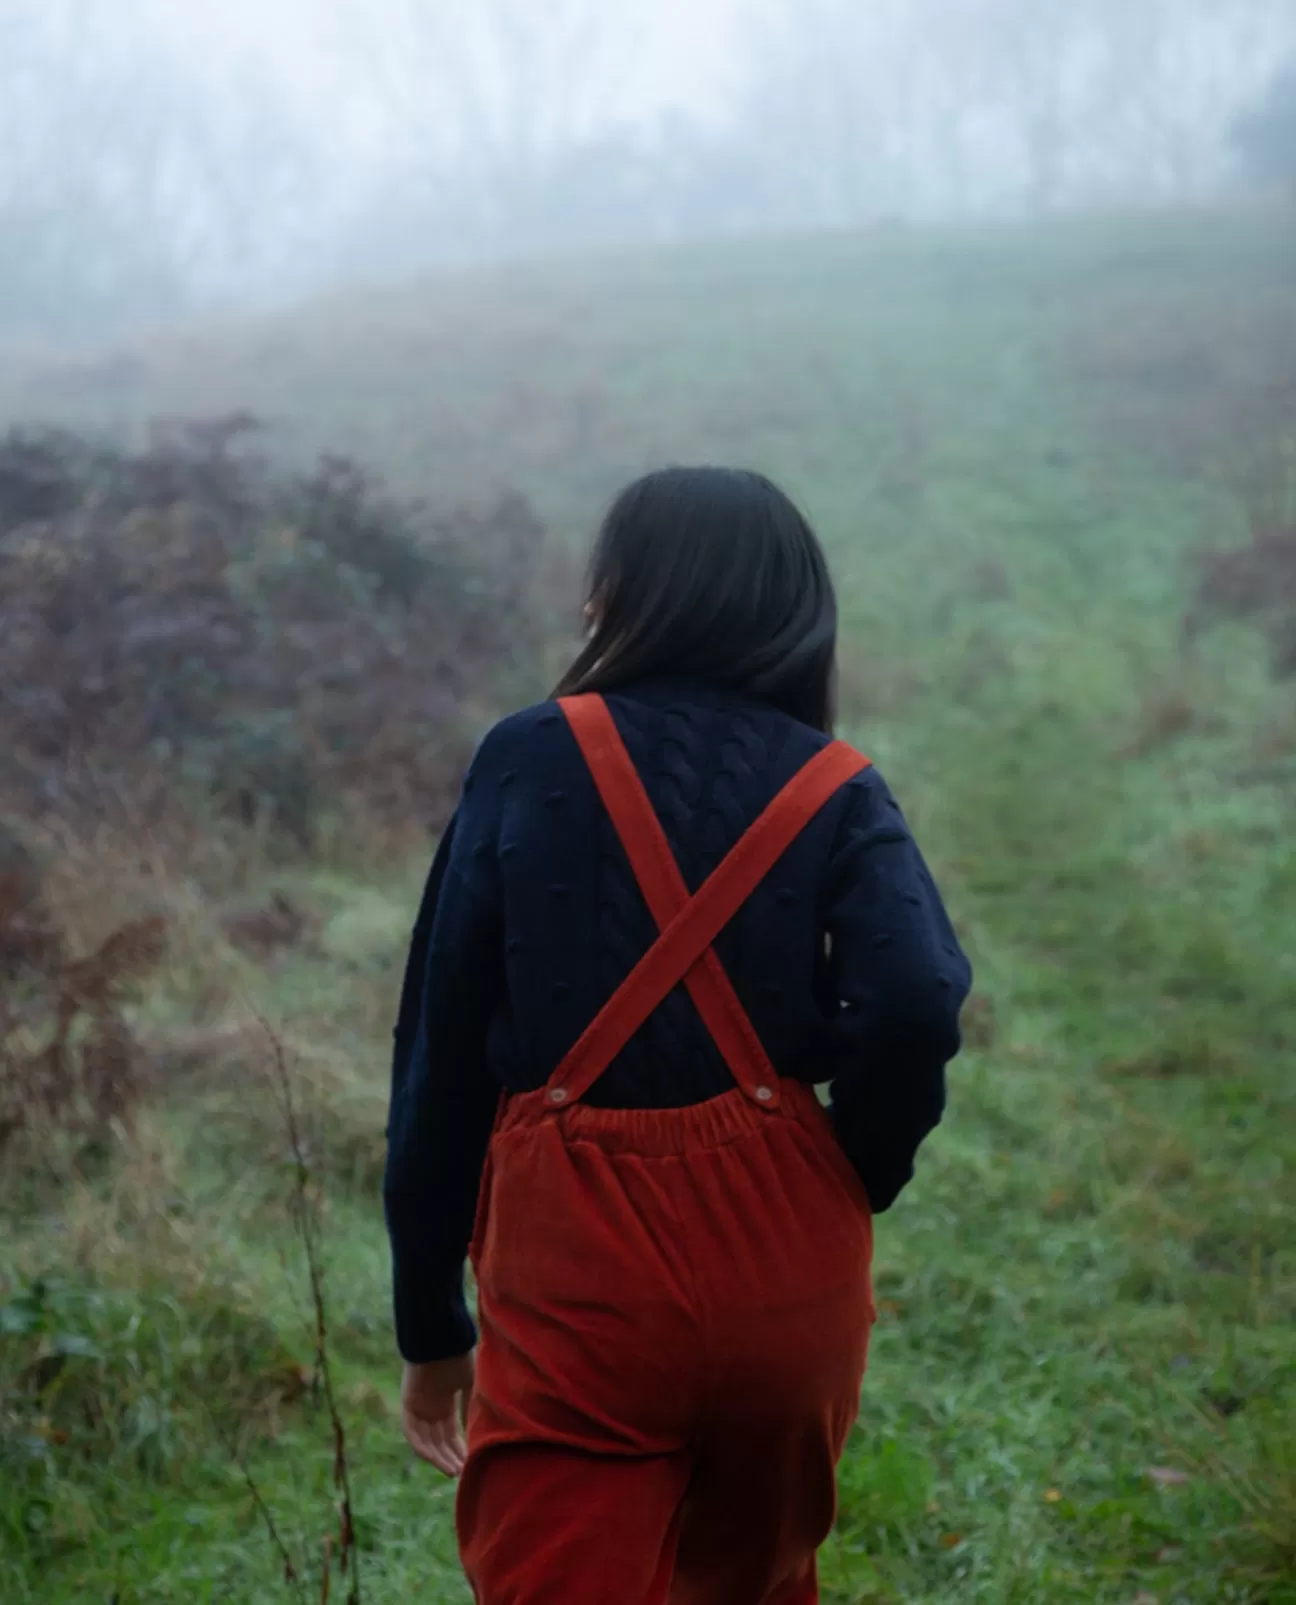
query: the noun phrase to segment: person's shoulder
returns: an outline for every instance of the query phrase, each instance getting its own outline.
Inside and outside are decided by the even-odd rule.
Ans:
[[[472,777],[485,777],[497,770],[506,770],[513,765],[548,748],[569,744],[565,719],[557,703],[551,700],[532,705],[502,718],[489,729],[479,742],[469,772]]]
[[[780,711],[770,709],[769,714],[772,727],[780,731],[789,757],[799,764],[808,762],[830,747],[845,748],[862,760],[860,769],[843,787],[853,795],[871,793],[880,788],[885,792],[886,786],[866,749],[850,738],[834,733],[828,733],[795,719]]]
[[[900,839],[911,834],[900,804],[876,763],[870,759],[842,789],[839,833],[851,844],[860,845],[867,841]],[[862,753],[862,749],[853,742],[846,742],[854,751]]]
[[[791,769],[799,769],[830,747],[846,748],[861,761],[854,774],[841,785],[826,815],[837,827],[851,832],[885,823],[904,823],[898,806],[887,782],[869,753],[868,746],[855,739],[855,734],[827,733],[779,714],[784,721],[787,738],[785,765]]]

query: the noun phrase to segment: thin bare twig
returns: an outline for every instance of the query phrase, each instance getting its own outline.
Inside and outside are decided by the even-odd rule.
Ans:
[[[299,1575],[286,1544],[279,1531],[271,1510],[260,1490],[242,1453],[236,1449],[234,1453],[234,1459],[269,1537],[280,1558],[283,1568],[284,1581],[293,1590],[293,1598],[305,1604],[306,1598]]]
[[[216,1433],[223,1441],[227,1452],[239,1471],[253,1502],[254,1507],[282,1564],[284,1581],[292,1590],[294,1599],[306,1605],[306,1597],[297,1567],[276,1523],[272,1512],[253,1476],[236,1434],[227,1430],[225,1424],[209,1403],[205,1403],[206,1413]]]
[[[361,1605],[360,1568],[353,1516],[354,1510],[345,1428],[337,1400],[330,1359],[318,1212],[311,1199],[311,1173],[294,1094],[292,1078],[281,1040],[266,1018],[256,1015],[269,1043],[272,1082],[292,1154],[294,1181],[292,1205],[294,1220],[306,1259],[314,1323],[315,1370],[329,1416],[334,1446],[333,1481],[339,1495],[337,1553],[340,1574],[351,1581],[345,1605]],[[333,1544],[325,1546],[325,1579],[330,1575]]]

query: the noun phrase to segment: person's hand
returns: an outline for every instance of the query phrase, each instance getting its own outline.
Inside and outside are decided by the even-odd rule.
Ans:
[[[474,1378],[474,1359],[472,1353],[458,1358],[418,1365],[405,1364],[402,1383],[402,1426],[407,1440],[416,1453],[449,1477],[459,1477],[468,1457],[463,1427]]]

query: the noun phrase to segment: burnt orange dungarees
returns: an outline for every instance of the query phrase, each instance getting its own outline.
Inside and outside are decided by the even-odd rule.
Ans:
[[[587,696],[562,704],[661,935],[540,1091],[505,1100],[488,1155],[471,1256],[478,1282],[481,1341],[456,1518],[464,1566],[481,1605],[814,1605],[816,1553],[835,1520],[835,1468],[857,1412],[871,1320],[872,1223],[867,1198],[811,1087],[778,1078],[711,944],[812,816],[868,761],[839,742],[826,747],[799,772],[692,898],[605,703]],[[654,1008],[683,982],[736,1080],[735,1090],[697,1106],[662,1111],[593,1108],[581,1100]]]

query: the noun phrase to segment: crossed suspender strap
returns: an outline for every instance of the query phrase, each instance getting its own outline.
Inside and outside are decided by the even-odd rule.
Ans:
[[[667,995],[682,981],[742,1091],[765,1108],[778,1107],[778,1077],[711,944],[803,829],[840,788],[869,765],[869,760],[839,741],[824,748],[793,777],[697,892],[690,896],[664,832],[605,702],[599,696],[582,696],[559,701],[661,934],[559,1065],[547,1086],[547,1096],[557,1108],[580,1100]]]

